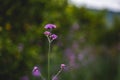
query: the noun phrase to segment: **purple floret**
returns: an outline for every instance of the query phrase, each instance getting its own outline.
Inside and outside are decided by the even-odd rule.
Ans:
[[[47,29],[52,29],[56,28],[56,25],[52,24],[47,24],[47,26],[46,24],[44,28]]]
[[[52,39],[53,40],[57,39],[58,36],[54,34],[53,34],[50,36]]]

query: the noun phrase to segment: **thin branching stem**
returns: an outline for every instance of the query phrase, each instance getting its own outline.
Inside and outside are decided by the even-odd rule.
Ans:
[[[57,78],[57,76],[61,73],[63,69],[61,68],[58,72],[52,79],[53,80],[56,78]]]

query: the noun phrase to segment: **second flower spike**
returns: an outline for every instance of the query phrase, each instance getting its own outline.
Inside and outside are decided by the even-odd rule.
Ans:
[[[40,70],[39,69],[36,65],[33,69],[32,73],[34,77],[35,76],[37,77],[41,76]]]

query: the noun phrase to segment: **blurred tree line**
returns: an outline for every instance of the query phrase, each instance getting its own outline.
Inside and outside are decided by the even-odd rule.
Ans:
[[[21,79],[22,76],[26,75],[28,76],[30,80],[33,80],[33,75],[32,77],[31,73],[33,66],[37,65],[41,67],[44,75],[46,74],[47,56],[47,45],[48,45],[46,37],[43,34],[44,30],[44,26],[48,23],[52,23],[57,25],[57,29],[53,31],[59,36],[58,40],[53,43],[54,49],[53,47],[53,51],[54,55],[52,55],[53,59],[53,63],[51,66],[55,68],[51,68],[53,74],[55,72],[54,69],[58,70],[54,67],[62,62],[68,62],[68,60],[61,58],[65,57],[64,55],[66,48],[70,48],[74,49],[71,47],[74,43],[74,42],[78,44],[79,48],[72,50],[78,52],[89,46],[93,48],[92,53],[96,58],[96,62],[95,62],[91,64],[86,67],[82,67],[82,71],[80,67],[80,69],[69,71],[69,74],[65,73],[63,77],[60,77],[64,80],[81,80],[79,79],[86,80],[119,80],[120,78],[119,60],[120,46],[120,18],[119,14],[113,16],[113,24],[109,26],[106,24],[110,24],[106,20],[107,13],[110,11],[104,10],[99,11],[89,10],[83,7],[79,8],[72,5],[68,4],[68,0],[48,0],[50,1],[44,0],[0,0],[0,55],[0,79],[3,80],[17,80]],[[78,55],[78,53],[75,54]]]

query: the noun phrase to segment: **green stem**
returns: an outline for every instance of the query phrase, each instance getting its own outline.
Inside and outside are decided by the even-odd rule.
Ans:
[[[55,76],[54,76],[52,80],[53,80],[61,73],[63,69],[61,68]]]
[[[50,80],[50,52],[51,42],[49,40],[49,44],[48,55],[48,80]]]

